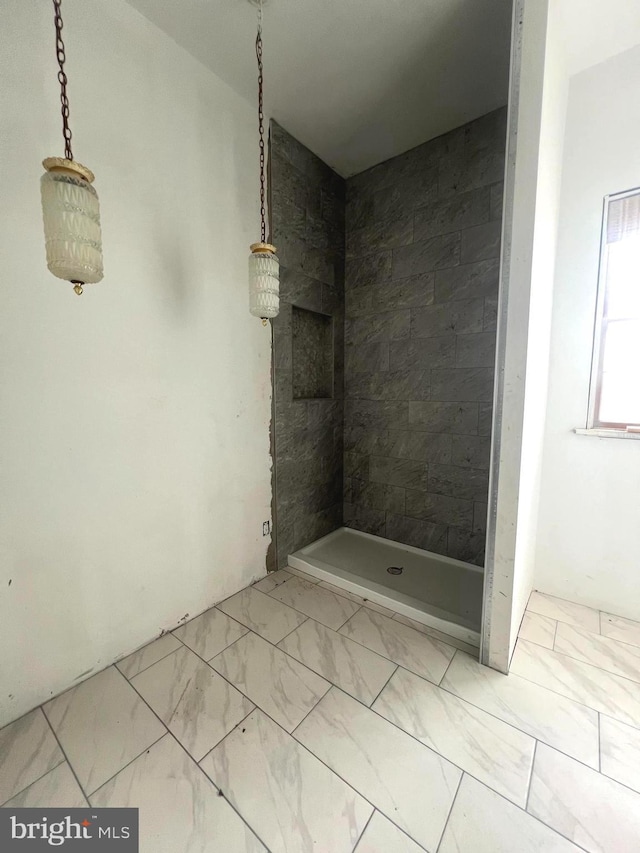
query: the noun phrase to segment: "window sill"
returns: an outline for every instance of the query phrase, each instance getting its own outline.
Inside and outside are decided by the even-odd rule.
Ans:
[[[640,433],[634,432],[628,432],[624,430],[596,428],[577,428],[573,431],[578,435],[592,436],[600,438],[628,439],[633,440],[640,440]]]

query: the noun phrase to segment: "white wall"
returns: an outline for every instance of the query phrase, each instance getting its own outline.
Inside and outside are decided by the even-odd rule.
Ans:
[[[572,77],[569,95],[553,316],[550,380],[536,560],[536,587],[546,592],[640,620],[640,442],[574,435],[573,428],[586,426],[603,195],[640,186],[640,46]]]
[[[270,517],[270,330],[248,315],[246,275],[248,245],[255,239],[257,223],[255,115],[247,103],[121,0],[65,0],[64,10],[74,155],[95,171],[102,207],[105,279],[80,297],[46,271],[39,196],[40,163],[45,156],[62,154],[51,4],[4,0],[2,15],[1,91],[0,294],[0,501],[1,509],[0,622],[0,726],[82,678],[264,574],[267,539],[262,538],[262,521]]]
[[[557,11],[556,0],[520,0],[515,5],[508,144],[500,302],[498,328],[498,352],[494,415],[489,519],[482,661],[506,673],[522,616],[533,584],[535,539],[544,428],[555,243],[566,98],[566,74],[562,44],[553,34]]]

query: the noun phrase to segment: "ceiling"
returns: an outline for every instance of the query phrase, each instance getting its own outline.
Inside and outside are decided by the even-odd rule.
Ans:
[[[565,32],[564,41],[569,73],[573,75],[602,62],[638,45],[640,41],[640,0],[570,0],[561,0],[558,6]]]
[[[268,114],[344,176],[350,176],[507,103],[511,0],[264,0],[265,109]],[[127,0],[130,4],[253,104],[257,103],[254,44],[257,10],[247,0]]]

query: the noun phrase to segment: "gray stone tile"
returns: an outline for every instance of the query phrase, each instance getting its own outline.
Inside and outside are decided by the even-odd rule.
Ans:
[[[430,395],[430,371],[422,369],[406,369],[395,371],[386,371],[371,373],[351,374],[347,381],[346,391],[347,397],[374,400],[428,400]]]
[[[388,511],[400,514],[405,514],[405,488],[378,482],[365,482],[352,477],[351,502],[359,507],[364,507],[371,510]]]
[[[501,181],[495,184],[490,187],[491,195],[491,212],[490,216],[491,220],[502,220],[503,212],[504,181]]]
[[[432,462],[447,464],[451,462],[452,437],[450,435],[406,430],[389,430],[384,437],[380,438],[373,452],[382,455],[402,459],[410,459],[427,463]]]
[[[410,402],[354,400],[347,399],[345,403],[345,419],[352,427],[384,427],[389,429],[406,427],[408,423]]]
[[[491,192],[488,186],[465,193],[461,193],[448,198],[440,199],[429,205],[417,210],[415,214],[415,229],[414,238],[416,242],[443,234],[458,231],[486,223],[490,220],[490,210]]]
[[[490,446],[491,442],[490,437],[460,435],[452,436],[452,447],[451,464],[463,467],[469,467],[481,469],[488,469],[490,460]]]
[[[451,526],[448,529],[447,556],[469,563],[476,565],[483,566],[484,562],[486,538],[486,533],[482,531],[473,531]]]
[[[320,309],[323,313],[332,314],[344,311],[344,293],[338,282],[335,286],[331,286],[325,283],[320,283],[321,291],[321,305]]]
[[[348,232],[363,226],[373,218],[373,196],[363,195],[353,190],[347,183],[347,195],[345,217],[346,230]]]
[[[478,434],[485,436],[490,436],[492,427],[492,419],[493,403],[491,402],[479,403],[479,417]]]
[[[374,510],[362,506],[358,506],[351,504],[344,504],[344,525],[351,528],[375,535],[385,537],[386,533],[386,515],[384,511]]]
[[[484,301],[484,309],[483,330],[487,332],[490,331],[496,332],[497,328],[497,320],[498,300],[497,295],[494,297],[486,297]]]
[[[356,287],[351,287],[348,282],[345,291],[345,315],[350,318],[373,313],[377,313],[374,304],[376,293],[374,284],[363,284]]]
[[[337,256],[333,253],[322,249],[310,248],[305,245],[305,247],[298,267],[307,275],[331,286],[336,285],[336,267],[338,263]]]
[[[456,367],[466,368],[477,367],[486,367],[493,368],[495,364],[496,336],[494,332],[483,332],[478,334],[468,335],[461,335],[457,336],[456,353]]]
[[[438,270],[435,274],[435,301],[439,303],[474,298],[481,298],[497,295],[499,283],[499,261],[494,259],[465,264],[445,270]]]
[[[482,260],[499,258],[500,254],[501,228],[501,221],[495,221],[468,229],[462,232],[460,259],[461,264],[474,263]]]
[[[385,220],[396,217],[436,200],[438,191],[438,172],[435,166],[430,167],[417,159],[410,166],[408,158],[394,183],[378,190],[371,197],[372,204],[371,217],[375,220]]]
[[[345,272],[345,279],[347,283],[348,289],[385,282],[391,279],[392,267],[392,252],[388,250],[366,255],[360,258],[346,261]]]
[[[427,465],[423,462],[407,459],[398,459],[383,457],[370,457],[369,478],[372,482],[388,484],[410,489],[426,490],[427,480]]]
[[[356,345],[347,339],[345,349],[345,367],[348,377],[354,374],[369,372],[388,370],[390,366],[390,342],[382,342],[367,343]]]
[[[487,525],[488,504],[486,502],[476,501],[474,502],[473,517],[473,530],[476,531],[486,533]]]
[[[413,240],[413,214],[400,212],[396,217],[382,221],[371,222],[347,233],[346,246],[346,258],[355,258],[385,250],[409,245]]]
[[[327,429],[327,425],[335,424],[339,427],[342,421],[343,407],[343,400],[321,399],[309,401],[307,405],[307,428],[310,430],[318,430]]]
[[[452,333],[440,336],[424,338],[412,338],[405,340],[389,342],[389,360],[388,367],[392,370],[419,367],[429,368],[440,367],[455,367],[456,353],[456,336]]]
[[[344,477],[354,477],[367,482],[369,478],[369,456],[364,454],[347,451],[344,455]]]
[[[433,494],[422,491],[406,490],[405,514],[410,517],[436,523],[471,529],[473,520],[473,502],[438,494]]]
[[[410,402],[408,411],[409,425],[413,429],[436,433],[467,434],[476,434],[478,429],[478,403],[472,403],[419,402]]]
[[[322,284],[296,269],[282,268],[280,272],[280,298],[299,307],[315,311],[322,311]]]
[[[446,157],[442,160],[439,175],[439,197],[446,197],[495,183],[504,179],[505,157],[504,139],[501,145],[497,145],[492,141],[484,147],[466,144],[461,154],[456,153],[450,157]]]
[[[493,387],[494,373],[492,368],[470,368],[442,369],[431,370],[431,399],[446,402],[458,401],[462,402],[469,401],[488,402],[493,399]]]
[[[304,173],[298,168],[281,156],[279,152],[272,146],[270,167],[271,171],[271,203],[274,214],[281,221],[286,221],[287,226],[294,223],[283,215],[283,205],[293,205],[301,210],[306,217],[307,183]],[[285,213],[290,214],[289,209]]]
[[[442,554],[446,553],[446,545],[447,529],[446,525],[432,523],[394,514],[387,513],[386,538],[416,547]]]
[[[469,299],[442,304],[435,304],[430,307],[411,309],[411,338],[437,337],[454,333],[459,334],[469,334],[482,332],[485,307],[483,299]]]
[[[374,306],[378,311],[391,306],[395,309],[427,306],[433,304],[434,298],[435,272],[425,272],[404,278],[400,278],[381,284],[376,285],[374,291]]]
[[[460,263],[460,233],[453,233],[429,239],[393,250],[392,273],[393,279],[402,278],[421,273],[433,271],[455,266]]]
[[[361,425],[353,425],[348,418],[345,421],[345,426],[344,439],[345,451],[351,451],[367,455],[377,452],[380,447],[386,448],[387,437],[390,431],[385,428],[378,426],[372,426],[368,428]],[[384,453],[379,455],[392,455]]]
[[[471,468],[462,468],[452,465],[444,465],[434,464],[429,466],[428,491],[435,493],[468,500],[486,500],[488,492],[488,472]]]
[[[303,547],[328,534],[342,525],[342,515],[343,511],[342,500],[337,504],[317,512],[304,515],[294,521],[294,542],[296,550]]]
[[[396,311],[391,311],[352,318],[346,320],[345,338],[357,346],[367,343],[385,342],[409,337],[410,329],[410,309],[404,309]]]

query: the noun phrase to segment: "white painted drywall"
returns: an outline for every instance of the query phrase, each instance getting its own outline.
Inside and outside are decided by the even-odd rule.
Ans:
[[[482,661],[506,673],[526,603],[533,584],[535,543],[546,401],[553,276],[566,100],[566,73],[562,43],[553,35],[557,11],[555,1],[521,0],[515,5],[514,58],[512,69],[503,246],[498,333],[498,354],[490,494],[492,509],[489,515],[487,575]]]
[[[262,521],[270,517],[270,330],[249,315],[246,278],[248,244],[256,239],[257,216],[255,115],[247,103],[122,0],[66,0],[64,8],[74,155],[95,171],[102,205],[105,279],[80,297],[46,271],[39,196],[42,157],[62,154],[51,4],[4,0],[0,62],[0,221],[0,362],[1,366],[0,453],[1,556],[0,575],[0,726],[94,671],[264,574],[267,539],[262,538]]]
[[[640,46],[572,77],[569,95],[554,300],[549,393],[537,545],[536,587],[546,592],[640,620],[640,442],[579,436],[572,429],[586,426],[603,195],[640,186]]]

